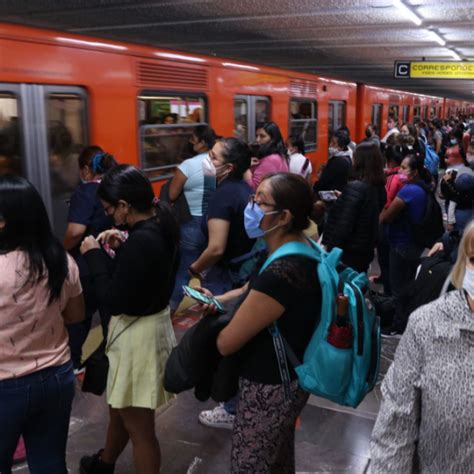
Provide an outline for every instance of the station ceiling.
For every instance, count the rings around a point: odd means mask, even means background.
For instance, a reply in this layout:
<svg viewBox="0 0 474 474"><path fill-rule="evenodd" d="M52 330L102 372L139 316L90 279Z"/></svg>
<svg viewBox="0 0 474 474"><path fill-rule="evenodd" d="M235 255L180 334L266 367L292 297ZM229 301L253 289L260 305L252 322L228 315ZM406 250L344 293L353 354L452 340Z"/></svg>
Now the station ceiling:
<svg viewBox="0 0 474 474"><path fill-rule="evenodd" d="M395 5L397 0L163 0L152 1L139 0L2 0L0 4L0 19L4 21L184 51L219 56L300 71L316 73L330 77L426 94L474 101L474 81L409 79L393 79L394 60L420 60L451 61L457 53L461 59L474 60L474 0L401 0L423 22L419 25L414 24L410 14Z"/></svg>

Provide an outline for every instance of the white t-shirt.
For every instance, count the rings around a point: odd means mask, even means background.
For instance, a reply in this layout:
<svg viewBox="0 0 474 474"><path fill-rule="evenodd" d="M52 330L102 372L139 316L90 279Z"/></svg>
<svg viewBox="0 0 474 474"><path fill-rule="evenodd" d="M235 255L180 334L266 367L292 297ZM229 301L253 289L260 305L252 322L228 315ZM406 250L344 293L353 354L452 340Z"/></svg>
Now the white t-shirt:
<svg viewBox="0 0 474 474"><path fill-rule="evenodd" d="M183 190L192 216L202 216L206 214L209 195L215 188L215 180L211 183L212 180L205 179L203 172L202 162L208 155L208 153L203 153L186 160L181 163L178 168L187 178Z"/></svg>
<svg viewBox="0 0 474 474"><path fill-rule="evenodd" d="M312 172L312 168L311 163L308 158L303 155L299 153L295 153L289 156L289 171L292 173L297 174L305 178L307 178ZM303 170L304 166L308 160L308 164L304 171Z"/></svg>

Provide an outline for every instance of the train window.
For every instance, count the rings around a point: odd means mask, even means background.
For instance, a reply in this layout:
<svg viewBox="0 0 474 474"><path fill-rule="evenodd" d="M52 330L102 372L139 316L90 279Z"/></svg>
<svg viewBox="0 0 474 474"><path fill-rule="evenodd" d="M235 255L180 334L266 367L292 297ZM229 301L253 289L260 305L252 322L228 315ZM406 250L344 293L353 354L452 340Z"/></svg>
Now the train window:
<svg viewBox="0 0 474 474"><path fill-rule="evenodd" d="M394 117L396 123L398 123L399 117L399 106L395 104L390 104L389 106L388 115Z"/></svg>
<svg viewBox="0 0 474 474"><path fill-rule="evenodd" d="M234 136L247 142L248 138L248 104L246 98L234 98Z"/></svg>
<svg viewBox="0 0 474 474"><path fill-rule="evenodd" d="M427 120L429 119L428 114L428 106L423 106L422 111L422 116L423 120Z"/></svg>
<svg viewBox="0 0 474 474"><path fill-rule="evenodd" d="M189 147L189 141L195 126L206 123L207 110L206 99L203 95L195 94L164 94L152 91L153 92L144 92L138 97L139 117L140 151L142 168L150 178L162 178L184 160L192 156L192 152Z"/></svg>
<svg viewBox="0 0 474 474"><path fill-rule="evenodd" d="M77 159L80 152L87 145L86 112L86 102L84 97L78 94L60 92L47 94L46 106L48 122L48 147L50 168L51 188L53 200L63 195L70 196L79 183L79 175Z"/></svg>
<svg viewBox="0 0 474 474"><path fill-rule="evenodd" d="M289 134L301 136L303 138L305 145L305 149L307 152L316 150L317 144L317 102L315 101L302 99L291 99L290 102Z"/></svg>
<svg viewBox="0 0 474 474"><path fill-rule="evenodd" d="M332 136L333 132L337 130L346 124L346 103L343 101L329 101L328 120L328 132L329 138Z"/></svg>
<svg viewBox="0 0 474 474"><path fill-rule="evenodd" d="M378 133L380 133L382 125L382 104L373 104L372 107L371 124L377 126Z"/></svg>
<svg viewBox="0 0 474 474"><path fill-rule="evenodd" d="M414 116L413 118L414 122L419 122L421 119L421 107L419 106L414 106L413 111Z"/></svg>
<svg viewBox="0 0 474 474"><path fill-rule="evenodd" d="M402 109L402 119L403 123L408 123L409 119L409 105L404 105Z"/></svg>
<svg viewBox="0 0 474 474"><path fill-rule="evenodd" d="M241 95L234 96L234 136L235 136L251 144L255 139L255 133L256 129L261 127L270 120L270 98L263 96Z"/></svg>
<svg viewBox="0 0 474 474"><path fill-rule="evenodd" d="M270 102L268 98L255 98L255 130L262 127L265 123L269 121L270 113Z"/></svg>
<svg viewBox="0 0 474 474"><path fill-rule="evenodd" d="M15 94L8 92L0 92L0 175L8 173L17 174L21 175L23 171L22 158L22 149L21 145L19 108L20 104L19 100Z"/></svg>
<svg viewBox="0 0 474 474"><path fill-rule="evenodd" d="M435 107L431 107L429 108L430 112L430 119L433 119L436 115L436 109Z"/></svg>

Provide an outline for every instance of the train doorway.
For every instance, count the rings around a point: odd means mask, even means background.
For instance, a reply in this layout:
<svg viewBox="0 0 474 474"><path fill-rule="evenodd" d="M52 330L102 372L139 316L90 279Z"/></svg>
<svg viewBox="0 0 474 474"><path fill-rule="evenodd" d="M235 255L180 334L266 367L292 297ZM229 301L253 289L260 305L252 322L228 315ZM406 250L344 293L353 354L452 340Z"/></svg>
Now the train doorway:
<svg viewBox="0 0 474 474"><path fill-rule="evenodd" d="M88 135L87 93L84 88L76 87L30 84L22 84L0 83L0 174L12 173L24 176L32 182L41 194L56 234L62 241L67 223L68 205L71 195L79 183L79 176L77 158L82 148L88 144Z"/></svg>

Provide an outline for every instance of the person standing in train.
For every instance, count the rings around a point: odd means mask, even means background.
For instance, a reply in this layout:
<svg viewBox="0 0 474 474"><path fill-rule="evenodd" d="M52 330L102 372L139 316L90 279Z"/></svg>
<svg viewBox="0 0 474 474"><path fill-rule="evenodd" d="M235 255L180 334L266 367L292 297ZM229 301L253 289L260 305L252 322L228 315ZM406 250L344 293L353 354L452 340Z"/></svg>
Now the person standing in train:
<svg viewBox="0 0 474 474"><path fill-rule="evenodd" d="M258 156L252 158L250 170L246 173L245 178L248 183L251 187L254 192L263 178L263 177L271 173L282 172L289 172L288 156L288 152L286 148L279 128L277 124L273 122L268 122L256 130L256 141L259 146Z"/></svg>
<svg viewBox="0 0 474 474"><path fill-rule="evenodd" d="M466 227L459 248L457 259L451 274L451 282L455 288L431 303L423 306L410 315L406 330L399 344L393 361L381 386L382 402L373 431L370 450L371 460L371 472L375 474L422 473L471 473L474 463L474 447L472 435L474 431L474 398L472 392L474 373L472 358L474 331L474 222Z"/></svg>
<svg viewBox="0 0 474 474"><path fill-rule="evenodd" d="M177 168L174 176L170 183L169 196L171 202L176 201L183 192L192 217L189 222L183 223L180 230L181 239L180 243L181 259L170 304L172 312L176 310L183 297L182 285L188 285L189 279L188 268L203 252L207 244L207 238L203 230L203 221L207 213L209 199L216 187L216 180L203 175L203 161L208 158L209 152L215 144L215 133L208 125L200 125L195 128L190 141L194 151L197 155L182 162Z"/></svg>
<svg viewBox="0 0 474 474"><path fill-rule="evenodd" d="M80 244L85 236L90 235L97 236L103 231L111 227L112 223L111 219L104 214L103 207L97 194L97 190L104 173L116 166L117 164L113 156L105 152L99 146L88 146L80 154L78 158L79 171L82 182L71 197L68 218L68 223L64 239L64 247L73 257L78 265L86 304L86 316L84 320L76 324L68 325L69 341L75 373L80 373L82 347L89 333L94 313L99 311L104 338L107 338L107 330L110 316L106 309L99 305L88 267L79 250Z"/></svg>
<svg viewBox="0 0 474 474"><path fill-rule="evenodd" d="M393 114L389 114L387 121L387 126L388 130L384 136L381 141L381 143L385 144L390 136L395 133L400 133L396 123L395 117Z"/></svg>
<svg viewBox="0 0 474 474"><path fill-rule="evenodd" d="M32 184L22 177L10 175L0 176L0 427L0 473L11 473L13 456L21 434L25 442L29 472L38 473L67 474L66 451L70 417L75 388L73 369L65 325L81 321L84 317L84 303L78 268L72 257L68 255L52 231L45 207L39 194Z"/></svg>
<svg viewBox="0 0 474 474"><path fill-rule="evenodd" d="M99 301L113 315L110 324L106 351L109 361L107 384L107 402L109 406L109 421L105 447L94 455L83 457L80 462L82 474L112 473L116 462L130 439L133 447L135 471L144 474L155 474L160 471L161 455L159 443L155 431L155 410L173 397L163 389L164 369L170 352L176 343L170 317L169 300L173 289L179 258L179 227L169 207L155 199L151 183L141 170L129 165L119 165L107 173L102 180L97 191L105 211L117 225L129 227L130 233L127 240L123 241L123 234L115 229L105 231L96 238L89 236L81 243L80 251L85 257ZM111 267L109 258L99 246L105 243L117 251Z"/></svg>

